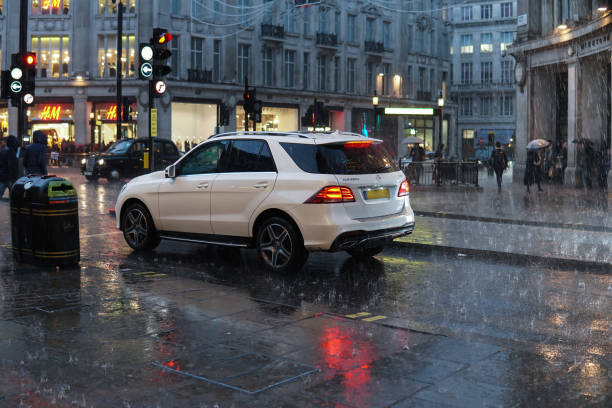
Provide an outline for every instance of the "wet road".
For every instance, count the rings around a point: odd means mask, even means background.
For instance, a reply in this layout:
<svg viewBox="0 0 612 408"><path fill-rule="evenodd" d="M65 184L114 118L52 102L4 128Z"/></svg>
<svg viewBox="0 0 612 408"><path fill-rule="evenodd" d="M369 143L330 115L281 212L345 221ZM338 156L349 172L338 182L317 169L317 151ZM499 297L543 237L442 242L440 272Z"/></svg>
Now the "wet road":
<svg viewBox="0 0 612 408"><path fill-rule="evenodd" d="M581 269L564 270L507 259L487 259L450 252L426 251L394 246L370 261L360 263L343 254L312 254L305 269L292 276L280 276L261 269L252 251L164 242L153 252L135 254L127 247L108 214L121 184L90 184L71 174L79 192L82 260L80 269L52 271L12 263L10 252L3 246L0 279L0 406L128 406L132 407L227 406L536 406L583 405L610 406L612 391L612 276ZM0 222L8 227L8 203L0 203ZM3 228L0 243L9 243L7 228Z"/></svg>

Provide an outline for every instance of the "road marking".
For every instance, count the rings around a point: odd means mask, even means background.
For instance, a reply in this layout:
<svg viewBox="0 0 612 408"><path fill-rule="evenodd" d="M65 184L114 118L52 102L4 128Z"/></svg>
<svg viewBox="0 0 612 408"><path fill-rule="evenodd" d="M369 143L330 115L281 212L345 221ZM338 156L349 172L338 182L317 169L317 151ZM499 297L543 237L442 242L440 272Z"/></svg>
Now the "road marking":
<svg viewBox="0 0 612 408"><path fill-rule="evenodd" d="M379 320L385 319L388 317L380 315L379 315L368 318L362 319L362 321L371 322Z"/></svg>
<svg viewBox="0 0 612 408"><path fill-rule="evenodd" d="M151 271L147 271L145 272L134 272L130 274L135 275L137 275L147 277L164 277L168 275L161 273L156 273Z"/></svg>
<svg viewBox="0 0 612 408"><path fill-rule="evenodd" d="M346 317L353 319L359 318L371 315L371 313L365 312L359 312L361 313L349 314L351 315L346 315Z"/></svg>

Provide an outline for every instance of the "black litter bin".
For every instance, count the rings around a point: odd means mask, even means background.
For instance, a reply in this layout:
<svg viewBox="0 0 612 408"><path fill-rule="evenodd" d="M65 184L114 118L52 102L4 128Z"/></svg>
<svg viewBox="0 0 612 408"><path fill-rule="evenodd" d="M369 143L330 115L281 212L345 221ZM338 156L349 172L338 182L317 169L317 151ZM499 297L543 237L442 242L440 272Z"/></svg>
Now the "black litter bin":
<svg viewBox="0 0 612 408"><path fill-rule="evenodd" d="M50 175L48 176L31 176L23 177L16 181L12 188L10 200L11 208L12 247L14 256L19 262L23 262L46 266L74 265L78 263L80 259L79 228L78 219L78 203L76 191L71 183L65 179Z"/></svg>

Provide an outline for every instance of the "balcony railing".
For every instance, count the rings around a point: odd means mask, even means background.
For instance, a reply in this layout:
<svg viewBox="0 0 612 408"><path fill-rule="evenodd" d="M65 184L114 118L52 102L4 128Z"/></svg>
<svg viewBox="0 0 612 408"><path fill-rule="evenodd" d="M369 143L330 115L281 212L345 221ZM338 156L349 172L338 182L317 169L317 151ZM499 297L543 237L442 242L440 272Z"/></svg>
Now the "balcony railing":
<svg viewBox="0 0 612 408"><path fill-rule="evenodd" d="M321 33L317 33L316 38L316 44L320 46L337 47L338 43L337 41L337 37L335 34Z"/></svg>
<svg viewBox="0 0 612 408"><path fill-rule="evenodd" d="M188 80L191 82L212 83L212 71L208 70L188 69Z"/></svg>
<svg viewBox="0 0 612 408"><path fill-rule="evenodd" d="M366 52L373 53L381 54L384 53L384 44L381 42L369 41L365 41L364 45L365 49Z"/></svg>
<svg viewBox="0 0 612 408"><path fill-rule="evenodd" d="M261 24L261 33L262 37L274 39L284 39L285 32L284 30L284 26L278 26L270 24Z"/></svg>

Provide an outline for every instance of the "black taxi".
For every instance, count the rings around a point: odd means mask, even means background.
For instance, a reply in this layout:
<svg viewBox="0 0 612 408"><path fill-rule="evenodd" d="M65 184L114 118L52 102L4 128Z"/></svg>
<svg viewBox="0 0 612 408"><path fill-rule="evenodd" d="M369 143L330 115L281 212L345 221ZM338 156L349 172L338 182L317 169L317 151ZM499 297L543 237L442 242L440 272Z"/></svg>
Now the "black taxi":
<svg viewBox="0 0 612 408"><path fill-rule="evenodd" d="M96 180L99 178L106 178L110 181L126 178L131 178L149 172L145 167L145 152L148 151L149 138L141 138L139 139L123 139L119 140L110 146L108 150L104 152L91 154L81 162L81 171L88 180ZM165 139L153 139L155 170L162 170L177 161L180 156L179 151L176 146L171 140Z"/></svg>

